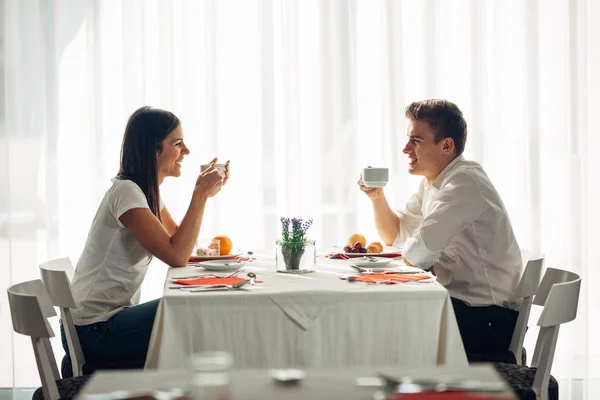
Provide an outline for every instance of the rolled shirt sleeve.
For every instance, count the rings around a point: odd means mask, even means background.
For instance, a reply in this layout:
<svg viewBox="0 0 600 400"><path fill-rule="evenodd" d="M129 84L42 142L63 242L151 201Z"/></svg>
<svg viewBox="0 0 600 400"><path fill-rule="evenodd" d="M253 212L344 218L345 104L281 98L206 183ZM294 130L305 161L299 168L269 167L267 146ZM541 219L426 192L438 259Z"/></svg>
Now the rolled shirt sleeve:
<svg viewBox="0 0 600 400"><path fill-rule="evenodd" d="M412 195L409 199L404 209L398 211L399 223L399 228L397 236L394 242L394 246L403 247L407 239L409 239L416 231L422 222L423 220L422 208L423 190L423 183L422 181L418 192Z"/></svg>
<svg viewBox="0 0 600 400"><path fill-rule="evenodd" d="M476 181L469 173L461 173L456 175L452 182L433 194L434 197L430 205L430 211L416 230L413 235L408 238L404 244L403 249L404 256L413 266L425 269L430 268L438 258L454 235L462 231L476 220L483 212L486 204Z"/></svg>

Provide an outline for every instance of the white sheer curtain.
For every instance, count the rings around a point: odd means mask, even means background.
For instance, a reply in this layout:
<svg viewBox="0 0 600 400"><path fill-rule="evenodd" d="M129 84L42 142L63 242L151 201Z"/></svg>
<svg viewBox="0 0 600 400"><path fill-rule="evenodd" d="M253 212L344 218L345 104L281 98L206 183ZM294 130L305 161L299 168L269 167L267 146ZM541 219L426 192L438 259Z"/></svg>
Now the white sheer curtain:
<svg viewBox="0 0 600 400"><path fill-rule="evenodd" d="M200 163L215 157L232 162L232 178L226 189L210 203L201 235L227 234L242 249L272 248L279 231L279 216L300 216L316 220L309 233L321 247L343 243L349 234L362 231L369 240L377 238L368 201L356 187L359 170L365 165L390 166L392 174L386 192L392 205L400 208L419 180L406 174L406 160L401 151L405 138L404 107L413 100L433 97L450 99L462 107L470 128L465 155L482 163L504 199L522 247L546 253L548 266L570 269L584 276L578 319L561 330L553 371L565 396L592 398L589 383L600 377L600 344L591 338L600 333L600 294L590 289L598 279L595 239L600 238L600 190L600 159L594 154L600 143L593 124L600 105L600 4L593 0L496 1L289 0L85 1L75 0L0 0L0 188L0 288L38 276L37 265L48 258L68 256L77 261L98 203L118 168L119 149L126 119L137 107L147 104L172 110L181 118L191 154L186 159L182 178L166 182L160 191L176 219L184 214ZM5 297L0 314L0 387L33 386L38 382L29 340L13 333ZM145 283L145 299L159 296L165 266L157 264ZM527 343L531 354L536 333L532 319ZM56 353L63 356L57 340Z"/></svg>

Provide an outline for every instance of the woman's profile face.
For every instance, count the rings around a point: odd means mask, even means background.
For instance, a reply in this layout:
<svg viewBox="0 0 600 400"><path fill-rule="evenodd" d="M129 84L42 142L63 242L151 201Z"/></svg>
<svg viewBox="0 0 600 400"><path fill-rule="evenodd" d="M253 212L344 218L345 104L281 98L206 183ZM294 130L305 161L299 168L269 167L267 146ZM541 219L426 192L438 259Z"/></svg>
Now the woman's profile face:
<svg viewBox="0 0 600 400"><path fill-rule="evenodd" d="M157 153L157 174L160 183L166 177L170 176L175 177L179 177L181 174L181 166L185 155L189 154L190 152L183 140L183 131L180 124L162 141L162 150Z"/></svg>

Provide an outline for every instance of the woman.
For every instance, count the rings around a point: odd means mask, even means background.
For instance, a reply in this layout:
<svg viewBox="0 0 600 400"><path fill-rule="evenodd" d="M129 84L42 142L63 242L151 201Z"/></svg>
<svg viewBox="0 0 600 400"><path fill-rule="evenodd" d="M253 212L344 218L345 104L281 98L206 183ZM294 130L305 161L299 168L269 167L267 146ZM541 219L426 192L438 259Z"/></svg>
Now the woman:
<svg viewBox="0 0 600 400"><path fill-rule="evenodd" d="M72 314L87 363L99 365L105 364L143 367L159 300L139 304L140 288L152 256L156 257L172 267L185 266L195 246L199 233L207 200L217 194L229 178L229 160L225 165L226 174L223 179L215 168L216 158L212 160L210 166L197 179L190 204L181 224L177 225L161 200L159 188L165 177L180 177L182 160L190 152L184 143L183 132L177 117L170 112L143 106L131 116L127 124L122 145L120 171L103 198L89 232L85 247L76 267L72 283L74 295L81 305ZM61 327L63 346L67 352L64 332Z"/></svg>

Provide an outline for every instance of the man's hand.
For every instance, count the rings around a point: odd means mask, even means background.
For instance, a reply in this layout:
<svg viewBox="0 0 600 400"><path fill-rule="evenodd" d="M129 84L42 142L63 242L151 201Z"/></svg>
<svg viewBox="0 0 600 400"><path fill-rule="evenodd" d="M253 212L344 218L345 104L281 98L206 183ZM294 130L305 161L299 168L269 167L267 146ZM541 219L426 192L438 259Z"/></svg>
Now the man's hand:
<svg viewBox="0 0 600 400"><path fill-rule="evenodd" d="M365 186L361 175L357 182L361 191L362 191L371 199L374 211L375 223L378 233L380 237L386 245L391 245L398 234L399 228L399 217L390 207L385 196L382 188L370 188Z"/></svg>
<svg viewBox="0 0 600 400"><path fill-rule="evenodd" d="M365 186L364 183L362 179L362 174L357 182L361 191L362 191L372 200L376 200L380 198L383 194L383 188L370 188Z"/></svg>

